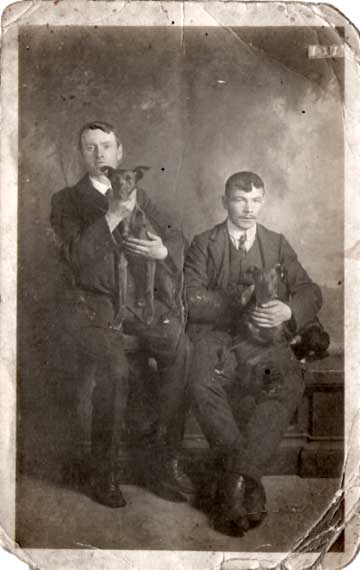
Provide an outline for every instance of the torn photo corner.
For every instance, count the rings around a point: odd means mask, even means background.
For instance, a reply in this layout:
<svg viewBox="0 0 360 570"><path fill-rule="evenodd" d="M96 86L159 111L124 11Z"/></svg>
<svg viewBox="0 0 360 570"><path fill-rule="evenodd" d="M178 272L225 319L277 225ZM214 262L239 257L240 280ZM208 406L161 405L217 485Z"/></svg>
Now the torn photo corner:
<svg viewBox="0 0 360 570"><path fill-rule="evenodd" d="M25 567L47 570L115 569L234 570L243 569L330 570L347 566L359 550L359 380L360 202L359 191L359 32L342 13L330 5L290 2L24 1L10 5L3 13L1 71L2 129L1 133L0 474L0 545ZM136 168L147 171L143 178L134 176ZM127 200L120 198L129 185Z"/></svg>

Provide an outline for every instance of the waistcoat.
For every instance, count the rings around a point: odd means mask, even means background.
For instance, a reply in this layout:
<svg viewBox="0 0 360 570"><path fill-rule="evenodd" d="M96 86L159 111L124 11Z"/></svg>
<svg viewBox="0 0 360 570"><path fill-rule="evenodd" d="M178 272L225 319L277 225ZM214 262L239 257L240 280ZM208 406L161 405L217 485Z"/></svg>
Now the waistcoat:
<svg viewBox="0 0 360 570"><path fill-rule="evenodd" d="M248 286L249 282L244 274L250 267L255 266L264 269L264 264L263 257L257 236L249 251L245 252L237 250L229 238L230 246L229 265L230 263L229 280L229 285L243 284Z"/></svg>

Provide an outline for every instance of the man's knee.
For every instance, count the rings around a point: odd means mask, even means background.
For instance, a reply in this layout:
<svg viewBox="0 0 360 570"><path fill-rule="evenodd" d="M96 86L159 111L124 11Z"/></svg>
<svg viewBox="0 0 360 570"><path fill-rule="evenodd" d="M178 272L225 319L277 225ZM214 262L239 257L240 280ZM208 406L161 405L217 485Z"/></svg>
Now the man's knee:
<svg viewBox="0 0 360 570"><path fill-rule="evenodd" d="M203 358L200 356L200 361L192 368L189 383L189 387L192 399L197 406L199 406L206 401L215 397L218 397L223 394L223 389L221 379L216 370L215 363L211 361L211 358ZM199 356L199 354L195 356L196 360Z"/></svg>

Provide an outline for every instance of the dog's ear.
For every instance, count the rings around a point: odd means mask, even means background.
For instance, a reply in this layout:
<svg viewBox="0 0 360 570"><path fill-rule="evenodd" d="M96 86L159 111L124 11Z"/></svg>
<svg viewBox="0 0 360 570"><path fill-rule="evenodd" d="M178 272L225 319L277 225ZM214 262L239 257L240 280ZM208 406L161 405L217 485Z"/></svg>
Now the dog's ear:
<svg viewBox="0 0 360 570"><path fill-rule="evenodd" d="M145 172L151 169L151 167L145 166L137 166L132 170L135 172L136 176L136 182L141 179L143 178L144 172Z"/></svg>
<svg viewBox="0 0 360 570"><path fill-rule="evenodd" d="M255 290L255 285L253 284L245 288L242 292L240 298L240 305L244 308L247 306L251 299Z"/></svg>
<svg viewBox="0 0 360 570"><path fill-rule="evenodd" d="M115 172L115 169L109 166L103 166L102 168L101 166L101 170L111 181Z"/></svg>
<svg viewBox="0 0 360 570"><path fill-rule="evenodd" d="M287 271L283 264L279 263L274 267L281 281L284 281L287 275Z"/></svg>

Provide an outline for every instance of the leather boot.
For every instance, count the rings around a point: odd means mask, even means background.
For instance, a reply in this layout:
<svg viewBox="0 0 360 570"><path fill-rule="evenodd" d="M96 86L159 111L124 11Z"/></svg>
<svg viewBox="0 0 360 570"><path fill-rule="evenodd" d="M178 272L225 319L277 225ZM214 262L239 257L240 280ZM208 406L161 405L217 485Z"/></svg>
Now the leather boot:
<svg viewBox="0 0 360 570"><path fill-rule="evenodd" d="M247 512L245 504L246 490L246 478L241 474L227 471L223 479L218 481L216 494L214 500L214 505L211 518L213 527L220 532L233 536L241 536L249 529L250 525L247 516Z"/></svg>
<svg viewBox="0 0 360 570"><path fill-rule="evenodd" d="M91 496L95 501L111 508L120 508L126 506L126 502L120 487L118 474L114 468L110 467L109 468L95 469L93 471L90 480L90 492Z"/></svg>
<svg viewBox="0 0 360 570"><path fill-rule="evenodd" d="M194 494L194 487L192 481L184 470L179 459L178 453L166 450L165 449L163 456L161 478L164 482L171 486L179 492L185 494Z"/></svg>
<svg viewBox="0 0 360 570"><path fill-rule="evenodd" d="M164 499L173 502L187 502L186 492L184 492L184 488L191 489L191 483L187 476L181 468L177 455L169 452L165 447L156 447L152 452L152 456L146 468L145 477L145 483L148 489Z"/></svg>
<svg viewBox="0 0 360 570"><path fill-rule="evenodd" d="M248 478L247 481L244 505L247 511L247 516L250 526L253 527L258 526L262 522L265 517L267 513L266 508L266 497L264 488L261 482L253 479Z"/></svg>

